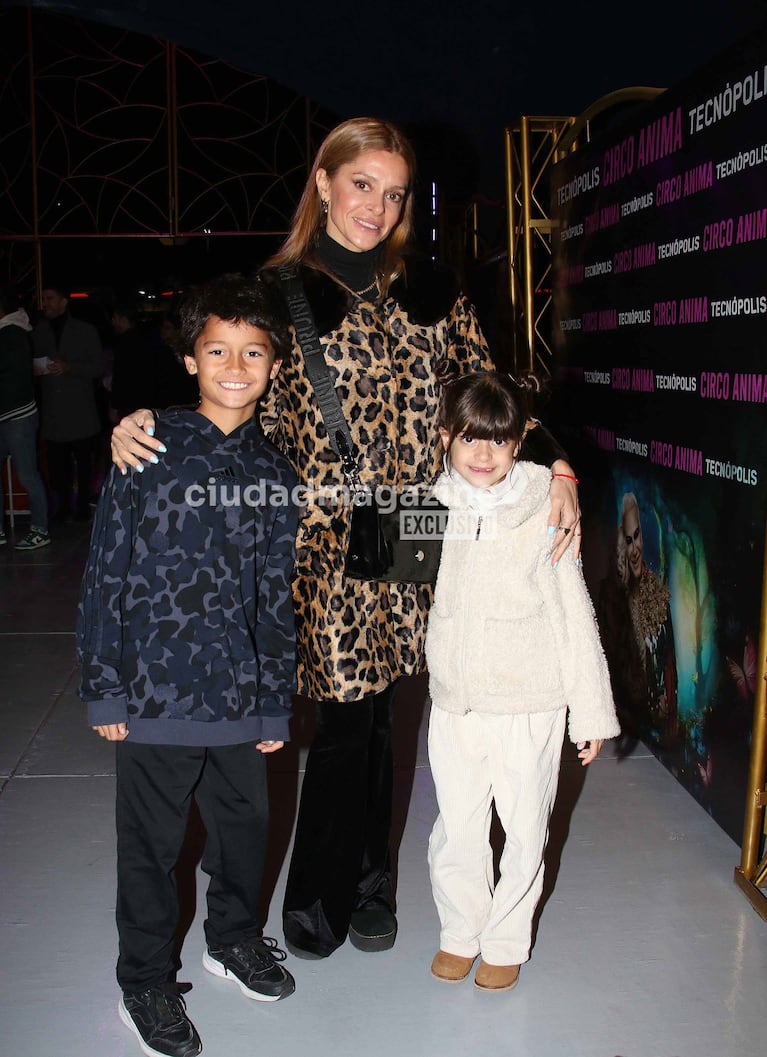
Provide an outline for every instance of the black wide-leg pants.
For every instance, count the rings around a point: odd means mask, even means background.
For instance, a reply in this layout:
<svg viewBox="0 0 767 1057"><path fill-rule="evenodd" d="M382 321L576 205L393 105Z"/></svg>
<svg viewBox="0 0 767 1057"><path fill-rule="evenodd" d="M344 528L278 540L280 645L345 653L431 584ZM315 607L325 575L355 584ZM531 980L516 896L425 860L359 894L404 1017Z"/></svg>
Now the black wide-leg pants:
<svg viewBox="0 0 767 1057"><path fill-rule="evenodd" d="M317 702L315 734L307 760L283 908L283 925L286 939L300 949L326 957L345 941L353 910L383 905L393 909L389 845L392 814L393 769L392 744L392 705L397 683L379 693L355 702Z"/></svg>
<svg viewBox="0 0 767 1057"><path fill-rule="evenodd" d="M172 980L174 936L179 917L175 867L183 845L192 798L196 799L207 835L201 866L210 877L207 898L206 940L209 945L226 946L260 934L258 904L267 842L269 817L265 759L254 743L206 748L133 744L128 740L117 744L117 787L116 808L118 885L116 915L119 938L118 982L123 991L139 991Z"/></svg>

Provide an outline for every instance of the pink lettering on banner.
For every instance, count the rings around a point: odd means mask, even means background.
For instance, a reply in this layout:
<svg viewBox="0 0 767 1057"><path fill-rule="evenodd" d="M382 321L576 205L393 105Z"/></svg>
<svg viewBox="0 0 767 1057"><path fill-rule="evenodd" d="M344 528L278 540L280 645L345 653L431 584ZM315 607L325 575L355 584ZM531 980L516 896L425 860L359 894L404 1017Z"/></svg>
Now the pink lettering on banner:
<svg viewBox="0 0 767 1057"><path fill-rule="evenodd" d="M677 445L676 447L675 456L674 468L689 473L699 476L703 475L703 466L702 451Z"/></svg>
<svg viewBox="0 0 767 1057"><path fill-rule="evenodd" d="M727 372L702 372L700 376L700 394L702 398L721 400L728 400L730 391L730 374Z"/></svg>
<svg viewBox="0 0 767 1057"><path fill-rule="evenodd" d="M681 149L683 145L682 126L682 110L679 106L677 109L656 119L640 131L637 162L637 167L641 168L664 158Z"/></svg>
<svg viewBox="0 0 767 1057"><path fill-rule="evenodd" d="M600 212L597 208L593 213L586 216L584 222L584 230L587 235L595 233L599 230L600 216Z"/></svg>
<svg viewBox="0 0 767 1057"><path fill-rule="evenodd" d="M655 392L654 377L654 373L652 369L638 368L634 368L632 375L631 386L632 390L640 392Z"/></svg>
<svg viewBox="0 0 767 1057"><path fill-rule="evenodd" d="M601 427L585 426L583 431L593 442L599 449L607 451L614 451L616 446L614 431Z"/></svg>
<svg viewBox="0 0 767 1057"><path fill-rule="evenodd" d="M634 250L633 267L636 269L651 266L656 263L656 244L653 242L635 246Z"/></svg>
<svg viewBox="0 0 767 1057"><path fill-rule="evenodd" d="M733 245L734 227L734 223L732 218L724 218L720 220L706 225L705 224L703 232L703 252L709 252L725 248Z"/></svg>
<svg viewBox="0 0 767 1057"><path fill-rule="evenodd" d="M679 301L679 324L695 324L708 322L709 317L708 308L708 300L707 296L684 298Z"/></svg>
<svg viewBox="0 0 767 1057"><path fill-rule="evenodd" d="M612 388L622 390L629 390L631 386L631 372L629 368L623 367L612 368L611 375Z"/></svg>
<svg viewBox="0 0 767 1057"><path fill-rule="evenodd" d="M634 170L635 160L635 137L631 135L618 144L610 148L605 152L603 164L603 182L606 187L631 174Z"/></svg>
<svg viewBox="0 0 767 1057"><path fill-rule="evenodd" d="M736 240L739 244L766 238L767 236L767 208L739 216Z"/></svg>
<svg viewBox="0 0 767 1057"><path fill-rule="evenodd" d="M599 325L598 312L594 311L588 311L583 314L583 332L593 332L599 330Z"/></svg>
<svg viewBox="0 0 767 1057"><path fill-rule="evenodd" d="M654 440L650 443L650 460L652 463L666 467L672 467L674 458L674 448L672 444Z"/></svg>
<svg viewBox="0 0 767 1057"><path fill-rule="evenodd" d="M709 161L700 164L696 167L685 172L684 177L684 196L688 196L696 193L702 190L710 189L713 185L713 163Z"/></svg>
<svg viewBox="0 0 767 1057"><path fill-rule="evenodd" d="M744 402L761 403L767 403L767 374L760 374L736 373L734 381L732 399Z"/></svg>
<svg viewBox="0 0 767 1057"><path fill-rule="evenodd" d="M632 270L632 251L629 249L617 251L614 255L613 260L613 274L621 274Z"/></svg>
<svg viewBox="0 0 767 1057"><path fill-rule="evenodd" d="M667 326L676 325L677 321L677 304L675 300L670 301L656 302L653 306L653 322L654 326Z"/></svg>
<svg viewBox="0 0 767 1057"><path fill-rule="evenodd" d="M671 204L681 199L683 192L682 175L677 175L673 177L659 182L656 187L656 205L661 206Z"/></svg>
<svg viewBox="0 0 767 1057"><path fill-rule="evenodd" d="M603 207L600 214L600 230L614 225L620 222L620 207L618 203L614 203Z"/></svg>

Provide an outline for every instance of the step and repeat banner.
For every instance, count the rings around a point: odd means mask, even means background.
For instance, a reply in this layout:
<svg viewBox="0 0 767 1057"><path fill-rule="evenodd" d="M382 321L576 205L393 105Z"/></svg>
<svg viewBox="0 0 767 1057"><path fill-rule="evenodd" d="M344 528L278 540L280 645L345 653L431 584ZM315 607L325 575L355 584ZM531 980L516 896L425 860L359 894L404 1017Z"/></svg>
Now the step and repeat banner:
<svg viewBox="0 0 767 1057"><path fill-rule="evenodd" d="M585 569L599 618L626 740L639 736L736 842L741 841L755 686L767 498L767 31L751 35L687 80L633 111L629 118L552 169L552 216L559 221L554 243L554 427L566 443L583 484Z"/></svg>

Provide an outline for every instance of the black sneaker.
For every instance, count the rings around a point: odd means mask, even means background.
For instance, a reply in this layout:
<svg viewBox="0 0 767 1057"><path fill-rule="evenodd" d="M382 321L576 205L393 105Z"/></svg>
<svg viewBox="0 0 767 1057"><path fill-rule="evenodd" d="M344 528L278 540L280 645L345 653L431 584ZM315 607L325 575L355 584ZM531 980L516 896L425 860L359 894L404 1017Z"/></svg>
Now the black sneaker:
<svg viewBox="0 0 767 1057"><path fill-rule="evenodd" d="M279 963L287 956L271 936L244 940L240 943L225 947L207 947L203 954L202 963L205 969L214 975L234 981L246 997L259 1001L274 1002L290 995L295 991L295 980Z"/></svg>
<svg viewBox="0 0 767 1057"><path fill-rule="evenodd" d="M202 1051L202 1044L196 1029L187 1016L183 999L170 989L152 987L140 992L124 992L118 1008L120 1018L137 1036L142 1051L150 1057L196 1057Z"/></svg>

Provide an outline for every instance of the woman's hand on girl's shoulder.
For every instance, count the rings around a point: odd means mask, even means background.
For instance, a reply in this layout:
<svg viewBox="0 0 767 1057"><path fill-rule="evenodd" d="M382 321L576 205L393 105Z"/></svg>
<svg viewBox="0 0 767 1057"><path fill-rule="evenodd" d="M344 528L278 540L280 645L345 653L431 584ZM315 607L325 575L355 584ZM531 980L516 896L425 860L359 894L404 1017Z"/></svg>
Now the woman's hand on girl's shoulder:
<svg viewBox="0 0 767 1057"><path fill-rule="evenodd" d="M551 506L548 527L548 531L553 540L550 552L552 565L556 566L569 547L573 546L572 557L576 561L580 558L581 540L581 514L578 496L578 482L571 465L563 460L557 460L552 466L552 478L550 490Z"/></svg>
<svg viewBox="0 0 767 1057"><path fill-rule="evenodd" d="M123 475L127 473L128 466L143 473L145 463L142 459L152 464L159 461L156 453L163 453L167 450L164 444L154 437L155 419L151 411L147 409L139 409L121 420L113 429L111 437L112 460Z"/></svg>

